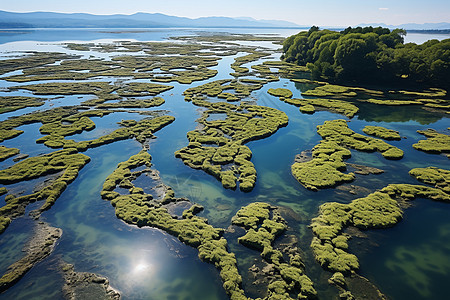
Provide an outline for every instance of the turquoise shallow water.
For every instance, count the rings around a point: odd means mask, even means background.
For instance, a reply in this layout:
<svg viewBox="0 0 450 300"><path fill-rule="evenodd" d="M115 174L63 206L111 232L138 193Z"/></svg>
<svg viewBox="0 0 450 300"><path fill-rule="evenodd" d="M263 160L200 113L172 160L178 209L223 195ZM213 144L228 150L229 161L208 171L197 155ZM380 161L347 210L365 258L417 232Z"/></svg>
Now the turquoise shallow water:
<svg viewBox="0 0 450 300"><path fill-rule="evenodd" d="M219 72L214 78L189 85L170 83L175 88L161 94L167 103L151 110L166 110L177 119L171 124L156 133L157 138L151 141L149 152L152 156L153 167L159 171L163 181L174 189L178 197L187 197L206 208L200 215L209 219L209 224L227 229L233 216L240 207L256 201L262 201L281 206L289 211L289 234L295 234L303 251L308 274L315 282L321 298L326 299L336 293L326 284L326 275L315 261L309 248L312 235L308 226L321 204L330 201L347 203L389 183L418 183L407 174L411 168L431 165L450 169L448 158L413 150L412 145L424 137L415 131L430 128L442 131L450 126L449 119L417 108L386 107L359 104L361 111L348 123L351 129L360 133L365 125L377 125L400 131L405 140L389 142L405 151L405 157L399 161L388 161L378 153L365 153L353 151L349 162L381 168L386 172L379 175L358 176L352 184L366 188L358 197L332 188L314 193L305 189L291 176L290 168L296 154L314 147L321 139L315 128L326 120L347 119L341 115L321 110L312 115L301 114L298 108L280 101L267 93L268 88L288 87L296 97L301 97L301 87L286 79L266 84L261 90L253 92L249 100L285 112L289 118L289 124L268 138L248 143L258 175L256 186L251 193L223 189L222 184L202 171L190 169L172 154L188 144L186 133L196 128L202 110L183 99L182 92L188 88L219 79L232 79L230 65L236 56L223 58L215 69ZM100 190L105 179L120 162L141 151L141 145L128 139L84 152L92 159L51 209L41 216L52 225L63 229L63 235L52 255L37 265L14 287L0 295L0 299L61 299L62 276L56 271L59 258L75 265L75 270L94 272L108 277L112 286L120 291L124 299L227 299L218 272L214 267L199 260L196 250L183 244L171 236L159 230L129 226L116 218L111 204L100 197ZM449 292L442 287L450 277L450 265L448 251L450 247L448 205L419 199L405 213L405 219L392 229L367 232L368 238L361 241L356 238L351 250L361 258L361 274L367 277L392 299L440 299ZM0 50L63 50L61 46L51 43L45 45L27 40L44 41L115 39L158 40L171 35L192 34L190 30L176 31L162 30L130 35L81 31L77 32L57 31L34 32L16 37L0 35ZM30 235L31 222L26 216L15 221L0 238L0 270L5 271L8 265L21 257L21 249ZM22 126L25 133L15 139L4 141L1 145L20 148L21 152L33 156L53 150L34 142L40 135L38 123ZM79 141L92 139L118 128L117 122L123 119L139 119L144 117L135 113L115 113L101 118L91 118L96 124L96 129L69 137ZM229 240L230 248L238 257L239 268L243 276L259 253L237 244L235 235L225 235ZM57 105L76 105L90 97L66 97ZM249 296L259 296L256 291L251 290L251 282L244 279L244 286L250 290ZM46 106L18 111L7 116L48 108ZM0 163L3 169L13 164L12 158ZM32 189L33 182L22 189ZM9 42L15 39L23 42Z"/></svg>

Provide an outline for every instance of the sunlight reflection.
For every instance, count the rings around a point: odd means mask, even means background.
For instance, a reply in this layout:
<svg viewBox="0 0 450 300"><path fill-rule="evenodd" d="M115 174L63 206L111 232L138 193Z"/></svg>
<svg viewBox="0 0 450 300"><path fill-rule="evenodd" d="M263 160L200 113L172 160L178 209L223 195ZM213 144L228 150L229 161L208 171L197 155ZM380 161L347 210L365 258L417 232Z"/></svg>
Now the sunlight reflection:
<svg viewBox="0 0 450 300"><path fill-rule="evenodd" d="M151 269L151 265L147 265L146 263L140 263L136 265L133 270L133 273L141 273L150 269Z"/></svg>

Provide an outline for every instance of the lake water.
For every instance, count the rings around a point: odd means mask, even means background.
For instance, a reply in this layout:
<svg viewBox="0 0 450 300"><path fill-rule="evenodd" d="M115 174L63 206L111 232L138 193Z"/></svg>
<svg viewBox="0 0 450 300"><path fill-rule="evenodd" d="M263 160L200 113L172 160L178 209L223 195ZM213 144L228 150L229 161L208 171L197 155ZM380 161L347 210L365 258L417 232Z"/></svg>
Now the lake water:
<svg viewBox="0 0 450 300"><path fill-rule="evenodd" d="M42 218L53 226L62 228L63 235L52 254L26 274L16 285L0 295L0 299L58 299L63 297L61 290L63 279L56 269L59 257L74 265L76 271L93 272L108 277L112 287L120 291L124 299L228 299L215 266L202 262L197 256L197 250L187 246L168 234L156 229L131 227L115 217L113 205L99 197L103 182L119 163L140 151L142 145L132 140L126 140L85 151L91 159L50 210L43 213ZM191 169L174 156L174 152L187 145L186 133L196 128L200 112L192 103L184 101L182 94L187 88L220 79L232 79L230 65L236 57L246 55L240 52L237 56L224 57L214 69L219 72L215 77L189 85L171 82L174 88L161 94L166 102L154 110L167 110L177 120L156 133L157 138L151 142L149 152L152 156L153 167L158 170L164 183L172 187L178 197L187 197L193 202L203 205L205 209L200 215L207 218L212 226L227 228L232 217L240 207L256 201L262 201L289 209L293 216L288 233L297 235L305 259L307 275L315 282L320 298L327 299L330 294L337 296L337 292L326 283L328 274L315 262L309 246L312 234L308 226L321 204L331 201L348 203L357 197L335 189L328 189L317 192L306 190L291 175L290 168L296 155L315 146L321 139L315 127L333 119L347 119L341 115L321 110L312 115L301 114L298 109L268 94L267 89L283 87L292 90L295 97L301 98L302 87L288 79L267 83L263 88L252 93L251 98L259 105L271 107L285 112L289 118L289 124L268 138L248 143L258 175L256 186L250 194L224 189L219 181L202 171ZM450 278L450 233L449 205L418 199L406 210L404 220L391 229L367 231L367 239L355 240L354 252L360 259L361 267L360 273L374 283L391 299L445 299L450 293L450 286L446 283ZM415 131L432 128L442 132L450 126L450 120L442 114L431 113L416 107L382 107L370 104L358 105L361 109L348 126L359 134L365 125L378 125L399 131L406 139L389 142L405 151L404 159L395 162L386 160L378 153L365 153L354 151L348 162L382 168L386 172L379 175L358 176L352 184L374 190L392 183L418 183L407 174L411 168L431 166L450 169L450 162L445 156L428 154L413 149L411 145L424 138ZM206 30L186 29L138 30L134 32L106 29L56 30L23 30L0 32L0 56L9 57L28 51L51 51L105 58L115 54L67 50L60 43L75 42L110 43L116 41L161 41L170 37L195 34ZM26 215L13 221L12 225L0 236L0 269L3 273L9 265L23 255L21 249L29 237L34 222ZM9 147L19 147L21 152L33 156L53 151L34 141L41 136L38 124L22 125L23 135L0 144ZM97 125L95 130L70 137L78 141L92 139L118 128L117 122L123 119L138 119L143 117L132 113L115 113L101 118L91 118ZM6 114L0 114L1 119L51 107L78 104L93 97L88 94L49 99L43 107L27 108ZM296 30L260 29L209 29L214 32L293 35ZM259 255L230 240L238 256L239 267L243 276L251 258ZM406 41L421 43L428 38L445 38L440 36L409 34ZM14 164L11 158L0 163L3 169ZM0 79L0 88L17 85ZM260 42L245 42L252 45L265 46ZM261 63L261 61L246 63L246 67ZM11 95L0 89L0 96ZM16 95L31 93L19 90ZM222 119L221 114L210 119ZM15 189L26 189L18 184Z"/></svg>

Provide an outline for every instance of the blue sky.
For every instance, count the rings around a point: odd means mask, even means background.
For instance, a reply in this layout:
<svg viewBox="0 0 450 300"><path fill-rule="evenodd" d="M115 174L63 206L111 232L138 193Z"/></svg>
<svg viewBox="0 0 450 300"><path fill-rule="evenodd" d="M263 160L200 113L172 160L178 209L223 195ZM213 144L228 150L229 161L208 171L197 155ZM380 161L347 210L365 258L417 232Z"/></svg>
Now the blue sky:
<svg viewBox="0 0 450 300"><path fill-rule="evenodd" d="M251 17L258 19L274 19L291 21L301 25L321 25L352 26L362 23L383 23L395 25L406 23L427 23L450 22L450 0L430 0L426 1L412 0L322 0L313 1L293 0L274 1L270 0L225 0L221 1L201 0L190 1L186 0L98 0L2 0L0 4L0 10L20 12L41 11L68 12L81 12L97 14L131 14L136 12L161 13L192 18L208 16Z"/></svg>

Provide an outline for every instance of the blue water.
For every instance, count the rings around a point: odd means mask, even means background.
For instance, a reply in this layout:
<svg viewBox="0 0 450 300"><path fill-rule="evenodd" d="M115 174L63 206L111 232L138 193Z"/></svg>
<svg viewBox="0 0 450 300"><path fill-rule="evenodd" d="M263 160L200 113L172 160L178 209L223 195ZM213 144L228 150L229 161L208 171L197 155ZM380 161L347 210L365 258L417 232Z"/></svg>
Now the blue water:
<svg viewBox="0 0 450 300"><path fill-rule="evenodd" d="M324 299L332 289L327 285L324 273L313 259L309 246L312 235L308 226L321 204L331 201L347 203L389 183L418 183L407 174L411 168L431 165L449 169L450 163L446 156L424 153L413 149L411 145L425 137L415 131L430 128L442 131L450 126L449 120L441 114L434 114L415 107L384 107L356 102L361 111L348 123L350 128L360 134L365 125L378 125L399 131L406 139L388 142L406 151L401 161L388 161L378 153L365 153L353 151L349 162L381 168L386 172L379 175L358 176L352 184L367 189L357 197L332 188L314 193L305 189L292 177L290 169L296 154L312 148L321 140L315 129L327 120L348 118L328 111L319 111L311 115L300 113L298 108L281 101L267 93L268 88L289 88L296 98L301 98L301 86L286 79L269 83L246 99L285 112L289 118L289 124L268 138L248 143L258 176L254 190L249 193L224 189L219 181L200 170L191 169L172 154L188 144L186 133L196 128L196 122L203 110L184 100L182 93L187 89L218 79L233 79L230 65L236 58L247 53L239 54L221 58L218 66L211 67L219 72L211 79L190 84L168 83L175 88L160 94L166 101L163 105L149 110L165 110L177 119L156 133L157 138L151 141L149 150L154 168L159 171L163 182L173 188L178 197L187 197L193 202L203 205L205 209L200 215L206 217L213 226L228 228L232 217L240 207L256 201L263 201L289 209L293 216L289 221L290 231L298 237L306 262L308 275L316 282ZM50 210L43 213L42 218L53 226L63 228L63 235L52 255L37 265L11 289L0 295L0 299L61 299L62 276L56 272L59 258L75 265L75 271L94 272L108 277L112 286L121 292L123 299L227 299L217 269L197 258L197 250L183 244L173 237L159 230L128 225L116 218L112 205L99 196L104 179L122 162L141 150L141 145L133 140L127 140L84 151L91 159ZM367 277L392 299L441 299L449 292L441 286L450 278L450 263L448 257L450 224L447 205L420 199L415 206L405 211L405 219L392 229L369 232L370 242L363 243L365 248L356 248L354 253L361 257L361 274ZM61 44L70 41L93 42L110 42L120 40L143 41L160 41L172 36L191 35L200 32L194 29L178 29L144 30L134 33L100 29L59 30L27 30L0 34L0 55L14 55L28 51L55 51L109 59L117 53L84 52L65 49ZM0 237L0 271L4 272L9 265L23 255L21 249L30 235L31 220L25 216L16 220ZM93 139L119 128L117 123L123 119L139 120L145 117L136 113L117 112L103 117L91 117L97 128L66 138L81 141ZM11 140L4 141L1 145L19 148L22 153L34 156L54 151L36 142L41 124L37 123L19 127L26 132ZM93 96L79 95L47 100L43 106L24 109L0 115L1 119L58 106L77 105ZM231 241L231 249L237 253L242 276L250 257L258 257L257 253ZM297 32L291 30L233 29L210 29L215 32L280 34L285 37ZM3 169L14 163L11 158L0 163ZM0 88L18 84L4 81L0 79ZM29 91L19 90L14 95L33 95ZM243 64L248 68L265 60ZM267 43L245 42L252 45L267 46ZM98 77L95 81L110 81L115 79ZM0 90L0 96L13 94ZM272 49L280 46L271 44Z"/></svg>

